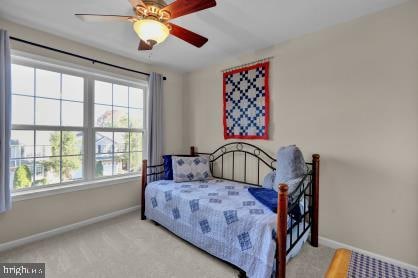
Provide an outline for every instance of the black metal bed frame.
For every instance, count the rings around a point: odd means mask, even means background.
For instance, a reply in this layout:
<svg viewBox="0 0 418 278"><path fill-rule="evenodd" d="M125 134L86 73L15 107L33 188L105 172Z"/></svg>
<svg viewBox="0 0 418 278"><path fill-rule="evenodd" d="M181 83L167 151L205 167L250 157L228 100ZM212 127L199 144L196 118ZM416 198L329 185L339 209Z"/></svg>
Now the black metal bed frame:
<svg viewBox="0 0 418 278"><path fill-rule="evenodd" d="M261 162L267 167L274 171L277 168L273 165L276 163L276 159L275 159L264 151L256 146L251 144L240 142L235 142L226 144L220 147L212 153L195 153L201 155L208 155L211 165L211 170L213 174L213 165L219 160L221 161L221 175L219 176L213 175L217 178L226 179L224 176L224 157L229 154L232 154L232 177L231 181L235 181L235 154L240 153L244 154L244 180L240 181L246 184L260 186L260 167ZM247 162L248 158L252 158L257 159L257 183L253 183L247 182Z"/></svg>
<svg viewBox="0 0 418 278"><path fill-rule="evenodd" d="M276 170L277 165L277 160L260 148L252 144L241 142L231 142L220 147L212 153L195 152L196 155L205 155L209 156L210 167L213 177L226 180L239 182L250 185L257 186L261 186L260 181L260 168L263 164L271 170ZM293 210L298 206L301 199L303 198L304 210L300 218L297 220L290 216L291 224L287 229L290 239L290 244L285 253L288 254L310 228L312 221L312 206L313 202L312 187L312 163L306 162L308 168L308 172L296 188L289 196L289 203L288 210L289 212ZM243 167L244 181L235 179L235 153L244 153L244 169ZM257 183L247 182L247 160L252 158L257 160ZM224 156L229 154L232 154L232 179L224 178ZM214 164L220 159L221 167L221 171L220 175L214 175ZM293 241L293 235L292 231L295 226L297 230L296 239L297 240ZM302 220L303 224L303 228L301 231L299 225ZM308 203L309 209L305 210ZM307 219L309 223L305 223Z"/></svg>
<svg viewBox="0 0 418 278"><path fill-rule="evenodd" d="M260 166L264 166L271 170L275 170L277 166L277 160L257 146L243 142L232 142L221 146L212 153L196 152L195 147L191 147L191 152L189 156L208 156L210 164L210 169L214 178L238 182L255 186L261 186L260 181ZM316 247L318 238L317 232L318 222L318 192L319 180L319 155L315 155L312 163L306 162L308 171L294 191L288 195L288 206L287 210L288 214L298 207L302 199L304 210L298 220L291 216L290 226L287 227L286 234L289 235L289 246L286 247L286 256L309 230L313 225L314 217L316 223L314 229L311 234L311 244ZM145 161L146 170L143 169L143 177L145 174L145 183L162 179L164 172L164 164L151 166L147 166ZM255 159L257 167L257 183L252 183L247 180L247 171L248 159ZM243 172L244 180L235 179L235 171L236 167L235 156L239 153L244 154L244 159ZM224 174L225 158L227 154L232 154L232 179L226 178ZM220 174L214 173L214 165L219 162L220 164ZM296 228L296 238L293 237L293 229ZM315 190L314 183L315 181L317 185ZM315 156L317 159L315 166ZM302 223L302 229L299 224Z"/></svg>

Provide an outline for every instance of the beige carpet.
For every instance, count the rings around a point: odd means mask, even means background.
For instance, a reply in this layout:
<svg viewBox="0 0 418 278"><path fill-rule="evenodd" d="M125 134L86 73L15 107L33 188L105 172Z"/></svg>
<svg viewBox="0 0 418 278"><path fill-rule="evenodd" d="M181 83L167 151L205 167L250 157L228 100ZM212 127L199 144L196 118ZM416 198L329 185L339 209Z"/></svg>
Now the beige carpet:
<svg viewBox="0 0 418 278"><path fill-rule="evenodd" d="M126 215L28 245L0 254L0 262L46 262L46 277L58 277L62 278L71 277L127 277L183 277L217 277L221 278L238 277L238 271L227 264L203 252L173 235L163 228L155 225L151 221L139 221L139 212ZM288 263L287 277L322 277L333 255L333 250L325 247L314 248L307 243L297 257Z"/></svg>

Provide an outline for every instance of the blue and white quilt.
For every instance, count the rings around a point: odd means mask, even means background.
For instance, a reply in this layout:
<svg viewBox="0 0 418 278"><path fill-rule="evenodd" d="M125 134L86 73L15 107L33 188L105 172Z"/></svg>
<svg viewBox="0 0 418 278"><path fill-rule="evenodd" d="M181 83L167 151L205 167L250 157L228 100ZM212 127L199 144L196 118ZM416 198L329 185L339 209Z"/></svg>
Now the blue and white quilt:
<svg viewBox="0 0 418 278"><path fill-rule="evenodd" d="M174 233L220 259L227 261L237 266L246 272L248 277L264 278L271 277L275 260L276 240L276 221L277 215L256 200L248 191L249 185L217 179L215 180L178 183L168 180L162 180L150 183L146 188L145 197L145 214L147 218L155 221L164 226ZM299 248L307 240L307 232L305 237L300 241Z"/></svg>

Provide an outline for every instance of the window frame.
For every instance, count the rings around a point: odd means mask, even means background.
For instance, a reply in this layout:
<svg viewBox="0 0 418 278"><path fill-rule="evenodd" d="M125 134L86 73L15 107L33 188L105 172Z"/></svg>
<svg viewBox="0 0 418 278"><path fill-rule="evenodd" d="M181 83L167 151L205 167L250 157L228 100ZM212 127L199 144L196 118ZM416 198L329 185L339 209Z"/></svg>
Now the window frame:
<svg viewBox="0 0 418 278"><path fill-rule="evenodd" d="M33 186L21 189L16 189L12 188L12 195L22 195L32 192L49 190L72 187L79 185L87 188L89 184L95 184L100 183L107 184L115 179L119 183L125 180L128 182L133 178L141 176L141 171L133 173L100 177L95 177L95 161L96 155L95 134L97 129L94 125L94 115L95 111L94 94L94 81L96 80L137 88L143 91L143 129L134 129L126 128L127 132L138 132L142 133L142 154L144 159L147 145L146 138L147 107L148 87L146 79L135 79L130 77L79 65L28 53L19 51L12 51L12 59L11 63L60 73L80 77L84 79L83 119L83 126L76 127L70 126L56 126L38 125L34 122L32 125L12 124L12 130L54 131L83 131L83 154L81 155L83 162L82 170L83 174L82 179L70 181L61 181L57 183L39 186ZM102 128L109 132L113 132L114 128ZM60 109L60 116L62 113L62 109ZM33 99L37 98L34 94ZM33 136L36 137L36 131Z"/></svg>
<svg viewBox="0 0 418 278"><path fill-rule="evenodd" d="M129 133L133 132L138 133L142 133L142 142L143 146L142 151L142 156L145 152L146 146L145 142L146 132L146 119L147 111L146 104L148 91L143 87L138 87L132 86L132 83L120 81L121 82L116 83L111 79L104 77L99 77L93 79L90 83L90 91L92 96L91 107L90 111L92 112L91 122L88 129L93 130L93 134L91 138L89 138L93 141L89 143L91 147L90 148L93 152L87 156L92 159L94 163L88 163L95 167L96 159L96 149L95 134L98 132L108 132L113 133L122 132ZM109 128L105 127L96 127L94 122L95 118L95 94L96 94L94 86L95 86L94 81L99 81L104 82L131 87L143 90L143 121L142 128L130 128L129 126L126 128L113 127ZM93 175L91 180L105 180L114 177L119 177L132 176L132 173L98 177L94 175L94 168L89 173ZM112 166L112 173L113 171L115 155L115 143L113 135ZM114 105L112 100L112 109L113 111ZM131 154L130 149L127 153ZM112 116L112 125L113 123L113 114ZM112 96L113 99L113 93Z"/></svg>

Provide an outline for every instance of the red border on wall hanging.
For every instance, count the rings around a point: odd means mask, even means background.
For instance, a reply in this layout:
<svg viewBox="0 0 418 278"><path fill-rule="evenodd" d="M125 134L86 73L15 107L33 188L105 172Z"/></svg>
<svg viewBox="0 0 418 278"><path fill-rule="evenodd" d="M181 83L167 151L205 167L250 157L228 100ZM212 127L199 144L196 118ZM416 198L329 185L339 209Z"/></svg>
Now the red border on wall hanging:
<svg viewBox="0 0 418 278"><path fill-rule="evenodd" d="M223 113L224 139L268 139L270 105L269 100L269 61L237 69L223 73ZM260 69L264 72L264 79L264 83L261 89L261 99L264 99L264 105L255 103L259 100L260 96L253 98L249 97L249 93L256 94L260 94L258 87L254 84L257 80L249 80L249 72L253 71L256 75L255 79L256 79ZM259 123L256 119L256 123L254 123L254 114L253 118L248 111L248 109L242 109L242 100L249 101L250 99L251 107L260 113L264 114L264 123ZM254 124L246 127L237 122L240 121L246 123L250 122ZM227 85L228 82L235 88L227 92ZM247 86L241 87L241 81L250 82ZM238 111L239 115L232 115L234 111ZM231 99L233 94L235 94L235 101ZM236 98L238 93L240 96L238 101ZM251 130L247 128L255 128L257 131ZM229 103L229 107L227 107L228 101ZM235 83L233 79L237 80ZM230 126L232 122L232 127Z"/></svg>

